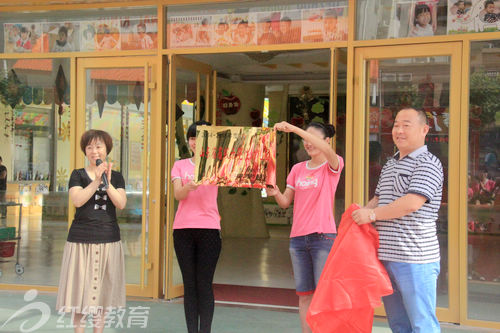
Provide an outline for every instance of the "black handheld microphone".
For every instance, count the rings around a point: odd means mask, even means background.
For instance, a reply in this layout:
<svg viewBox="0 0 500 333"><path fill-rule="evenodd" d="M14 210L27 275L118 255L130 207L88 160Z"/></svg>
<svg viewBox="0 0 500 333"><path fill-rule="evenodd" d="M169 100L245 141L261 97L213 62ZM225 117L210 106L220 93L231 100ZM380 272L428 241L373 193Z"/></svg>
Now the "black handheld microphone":
<svg viewBox="0 0 500 333"><path fill-rule="evenodd" d="M103 185L103 190L107 190L109 188L109 184L106 173L105 171L102 175L102 180L104 187ZM96 162L96 166L98 166L103 163L101 159L97 159Z"/></svg>

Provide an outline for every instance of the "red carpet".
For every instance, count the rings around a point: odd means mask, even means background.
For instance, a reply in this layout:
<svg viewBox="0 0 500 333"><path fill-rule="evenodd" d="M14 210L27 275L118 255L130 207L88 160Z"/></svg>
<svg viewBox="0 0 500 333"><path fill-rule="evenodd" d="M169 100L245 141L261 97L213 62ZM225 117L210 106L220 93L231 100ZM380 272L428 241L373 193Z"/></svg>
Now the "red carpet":
<svg viewBox="0 0 500 333"><path fill-rule="evenodd" d="M213 284L215 299L217 301L224 301L263 304L282 306L298 306L298 297L293 289L258 287L244 286L220 284Z"/></svg>

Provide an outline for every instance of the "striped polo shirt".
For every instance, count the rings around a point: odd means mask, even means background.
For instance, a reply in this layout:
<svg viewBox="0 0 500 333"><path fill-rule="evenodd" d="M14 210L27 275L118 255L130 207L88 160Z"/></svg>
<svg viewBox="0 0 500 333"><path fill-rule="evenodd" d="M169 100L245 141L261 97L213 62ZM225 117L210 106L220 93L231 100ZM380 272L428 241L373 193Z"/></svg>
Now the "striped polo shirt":
<svg viewBox="0 0 500 333"><path fill-rule="evenodd" d="M378 256L380 260L410 263L428 263L440 261L440 253L436 230L436 222L442 198L443 170L440 160L428 151L427 146L424 145L406 156L399 161L399 151L383 167L375 193L379 197L378 206L384 206L409 193L417 194L426 198L424 205L418 210L402 217L389 220L378 220L375 225L379 233L379 244Z"/></svg>

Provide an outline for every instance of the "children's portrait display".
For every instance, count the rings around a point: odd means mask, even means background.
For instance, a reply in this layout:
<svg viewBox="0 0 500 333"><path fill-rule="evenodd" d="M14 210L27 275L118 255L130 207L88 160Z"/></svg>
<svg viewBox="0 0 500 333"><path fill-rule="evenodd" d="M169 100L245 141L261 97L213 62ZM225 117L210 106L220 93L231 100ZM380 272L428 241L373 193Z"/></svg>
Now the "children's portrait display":
<svg viewBox="0 0 500 333"><path fill-rule="evenodd" d="M214 46L226 46L230 45L231 35L230 37L229 25L226 19L228 19L223 15L216 15L215 18L214 28L214 32L213 37L214 35L213 43L214 41Z"/></svg>
<svg viewBox="0 0 500 333"><path fill-rule="evenodd" d="M458 0L448 0L447 34L479 32L492 32L500 30L500 0L472 0L468 1Z"/></svg>
<svg viewBox="0 0 500 333"><path fill-rule="evenodd" d="M134 19L127 19L129 18L121 20L120 26L121 48L123 50L134 50L153 49L157 48L157 42L158 24L156 18Z"/></svg>
<svg viewBox="0 0 500 333"><path fill-rule="evenodd" d="M275 12L267 13L269 12L257 13L257 44L262 45L289 43L299 43L301 39L301 11L297 10L291 11Z"/></svg>
<svg viewBox="0 0 500 333"><path fill-rule="evenodd" d="M436 19L433 20L433 10L430 3L418 3L414 5L412 12L413 15L410 16L410 22L409 37L433 36L435 29L433 24Z"/></svg>
<svg viewBox="0 0 500 333"><path fill-rule="evenodd" d="M209 46L213 45L213 27L211 23L211 16L207 16L202 18L200 22L198 22L195 28L196 34L195 33L196 39L196 45L199 46Z"/></svg>
<svg viewBox="0 0 500 333"><path fill-rule="evenodd" d="M186 47L191 47L195 46L195 36L194 27L196 24L195 18L187 17L178 17L172 18L168 25L169 32L167 40L169 47L173 48Z"/></svg>
<svg viewBox="0 0 500 333"><path fill-rule="evenodd" d="M44 52L43 47L42 31L40 23L4 23L4 53L31 53Z"/></svg>
<svg viewBox="0 0 500 333"><path fill-rule="evenodd" d="M324 34L323 32L324 41L347 40L347 15L345 7L340 7L336 8L331 8L324 11L323 16Z"/></svg>
<svg viewBox="0 0 500 333"><path fill-rule="evenodd" d="M317 42L343 40L347 40L347 3L339 2L331 2L325 8L299 9L299 5L280 6L280 10L268 10L271 8L254 8L246 10L241 10L237 13L222 13L218 12L211 15L185 16L168 16L167 33L168 38L167 43L169 48L183 48L217 46L232 46L265 45L307 42Z"/></svg>
<svg viewBox="0 0 500 333"><path fill-rule="evenodd" d="M302 42L318 42L342 40L347 40L347 11L345 7L334 7L330 8L326 8L302 10L302 26L301 30L302 38Z"/></svg>
<svg viewBox="0 0 500 333"><path fill-rule="evenodd" d="M59 22L55 23L50 23L44 24L44 35L48 36L48 40L49 48L50 52L70 52L79 50L79 23L65 22Z"/></svg>
<svg viewBox="0 0 500 333"><path fill-rule="evenodd" d="M320 9L309 9L302 11L302 42L323 42L323 16L324 10Z"/></svg>
<svg viewBox="0 0 500 333"><path fill-rule="evenodd" d="M96 49L99 51L121 50L120 37L120 21L115 19L110 20L100 20L97 25L96 30Z"/></svg>
<svg viewBox="0 0 500 333"><path fill-rule="evenodd" d="M233 14L229 16L229 27L231 39L231 45L237 46L240 45L256 45L256 17L254 13L240 13L238 14Z"/></svg>
<svg viewBox="0 0 500 333"><path fill-rule="evenodd" d="M96 48L96 29L93 23L94 22L81 22L80 27L80 51L94 51Z"/></svg>

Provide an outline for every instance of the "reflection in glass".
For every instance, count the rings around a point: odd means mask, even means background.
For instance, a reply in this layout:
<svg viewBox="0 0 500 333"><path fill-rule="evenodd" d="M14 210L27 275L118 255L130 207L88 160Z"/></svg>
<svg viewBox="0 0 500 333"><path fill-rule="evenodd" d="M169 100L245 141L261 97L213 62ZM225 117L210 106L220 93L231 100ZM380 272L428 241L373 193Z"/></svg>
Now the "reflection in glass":
<svg viewBox="0 0 500 333"><path fill-rule="evenodd" d="M449 130L449 97L450 57L442 56L440 57L408 58L381 60L371 60L367 71L369 84L369 153L367 193L372 198L378 181L378 177L383 166L396 152L392 137L392 129L395 116L400 109L407 107L411 107L424 110L427 115L430 129L426 139L426 144L430 152L439 158L443 166L444 177L442 204L436 225L441 254L441 270L438 280L437 303L438 307L448 307L449 303L448 296L448 211L447 207L448 197L448 183L447 176L448 172Z"/></svg>
<svg viewBox="0 0 500 333"><path fill-rule="evenodd" d="M468 287L468 316L472 319L498 321L500 289L500 167L499 159L500 155L500 107L498 101L500 94L500 67L497 59L500 54L500 41L495 41L471 43L471 64L469 102L469 143L468 186L467 190L468 206L467 226L468 230L468 267L467 271Z"/></svg>
<svg viewBox="0 0 500 333"><path fill-rule="evenodd" d="M69 104L70 88L70 61L66 59L4 59L0 79L0 155L7 170L7 179L6 190L0 198L0 215L6 214L6 218L0 218L0 227L15 227L21 238L14 247L19 255L19 263L23 269L17 271L14 258L1 258L10 262L0 263L1 283L15 284L58 285L60 265L62 258L62 252L67 235L68 194L67 187L69 177L70 151L70 108ZM1 207L7 202L22 203L22 217L20 230L18 230L19 206Z"/></svg>
<svg viewBox="0 0 500 333"><path fill-rule="evenodd" d="M117 212L118 221L120 226L122 242L125 250L126 270L126 281L130 284L140 284L142 244L142 221L143 209L142 202L143 194L147 195L148 184L142 183L148 179L143 179L144 144L145 129L144 106L144 68L114 68L112 69L94 69L86 71L86 129L105 129L113 139L113 149L108 156L108 162L113 163L113 168L121 172L125 180L127 196L127 205L125 209Z"/></svg>
<svg viewBox="0 0 500 333"><path fill-rule="evenodd" d="M335 88L337 96L336 111L336 119L334 123L336 130L335 138L334 139L336 153L345 159L346 155L346 91L347 83L346 85L347 69L345 65L347 62L347 49L336 49L337 54L336 59L337 73L335 73L337 82L337 86ZM345 204L345 169L341 174L339 182L336 189L334 208L335 206L335 220L338 226L340 222L342 213L344 212Z"/></svg>

